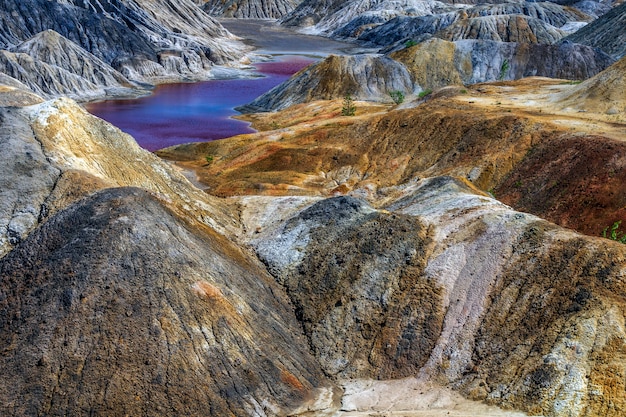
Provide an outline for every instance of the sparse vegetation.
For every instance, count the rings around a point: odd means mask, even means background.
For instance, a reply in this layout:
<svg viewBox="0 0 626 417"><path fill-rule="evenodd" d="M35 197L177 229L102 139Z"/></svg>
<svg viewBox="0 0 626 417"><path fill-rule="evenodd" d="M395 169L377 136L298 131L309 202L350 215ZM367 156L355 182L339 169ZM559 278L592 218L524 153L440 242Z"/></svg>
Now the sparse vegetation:
<svg viewBox="0 0 626 417"><path fill-rule="evenodd" d="M395 104L401 104L403 101L404 103L405 96L403 92L398 90L394 90L389 92L390 97L391 97Z"/></svg>
<svg viewBox="0 0 626 417"><path fill-rule="evenodd" d="M618 230L621 224L621 220L614 222L612 226L608 226L603 230L602 235L603 237L622 243L626 244L626 234L622 231Z"/></svg>
<svg viewBox="0 0 626 417"><path fill-rule="evenodd" d="M405 48L409 48L413 46L417 45L417 42L411 39L405 42Z"/></svg>
<svg viewBox="0 0 626 417"><path fill-rule="evenodd" d="M210 165L214 160L214 156L209 154L210 155L206 155L205 159L207 163L207 165Z"/></svg>
<svg viewBox="0 0 626 417"><path fill-rule="evenodd" d="M460 92L462 94L468 94L468 90L466 89L461 89Z"/></svg>
<svg viewBox="0 0 626 417"><path fill-rule="evenodd" d="M427 89L422 91L421 91L418 96L419 98L423 98L431 94L432 92L432 90L431 89Z"/></svg>
<svg viewBox="0 0 626 417"><path fill-rule="evenodd" d="M276 130L280 128L280 126L276 121L272 121L270 124L270 128L273 130Z"/></svg>
<svg viewBox="0 0 626 417"><path fill-rule="evenodd" d="M506 75L506 74L510 67L508 59L505 59L502 64L500 69L499 78L497 79L502 80L503 80Z"/></svg>
<svg viewBox="0 0 626 417"><path fill-rule="evenodd" d="M356 107L354 103L354 101L351 95L347 94L344 98L343 102L343 106L341 112L342 116L354 116L356 112Z"/></svg>

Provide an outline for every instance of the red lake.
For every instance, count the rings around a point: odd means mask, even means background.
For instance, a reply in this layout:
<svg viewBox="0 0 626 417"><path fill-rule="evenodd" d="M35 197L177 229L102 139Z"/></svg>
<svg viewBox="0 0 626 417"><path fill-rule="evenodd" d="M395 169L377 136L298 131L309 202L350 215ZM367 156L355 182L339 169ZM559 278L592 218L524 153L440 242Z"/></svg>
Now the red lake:
<svg viewBox="0 0 626 417"><path fill-rule="evenodd" d="M190 83L169 84L158 86L150 96L136 99L117 100L89 103L86 107L89 112L111 123L134 137L140 146L151 151L184 143L216 140L240 134L255 132L247 123L229 117L238 114L233 108L247 103L285 81L293 74L315 61L315 59L302 56L281 56L274 61L253 64L260 77L245 79L227 79Z"/></svg>

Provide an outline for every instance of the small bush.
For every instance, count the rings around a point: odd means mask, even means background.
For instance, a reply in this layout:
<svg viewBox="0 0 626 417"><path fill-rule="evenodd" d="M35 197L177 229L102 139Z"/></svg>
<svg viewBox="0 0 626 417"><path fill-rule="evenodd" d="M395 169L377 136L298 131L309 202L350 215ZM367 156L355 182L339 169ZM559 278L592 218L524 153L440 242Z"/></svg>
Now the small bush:
<svg viewBox="0 0 626 417"><path fill-rule="evenodd" d="M210 165L214 160L214 156L212 155L207 155L205 158L205 159L207 163L207 165Z"/></svg>
<svg viewBox="0 0 626 417"><path fill-rule="evenodd" d="M502 80L503 80L506 75L506 73L509 69L510 65L509 66L509 61L506 59L505 59L502 64L500 69L499 78L497 79Z"/></svg>
<svg viewBox="0 0 626 417"><path fill-rule="evenodd" d="M413 46L417 45L417 42L411 39L405 42L405 48L409 48Z"/></svg>
<svg viewBox="0 0 626 417"><path fill-rule="evenodd" d="M432 90L431 89L427 89L422 91L421 91L418 96L419 98L423 98L431 94L432 92Z"/></svg>
<svg viewBox="0 0 626 417"><path fill-rule="evenodd" d="M395 104L400 104L404 101L405 97L404 93L402 91L396 90L394 91L390 91L389 94Z"/></svg>
<svg viewBox="0 0 626 417"><path fill-rule="evenodd" d="M354 101L350 94L348 94L344 97L343 106L341 112L342 116L354 116L356 112L356 107L354 103Z"/></svg>
<svg viewBox="0 0 626 417"><path fill-rule="evenodd" d="M602 235L603 237L626 244L626 236L623 232L618 230L621 224L621 221L615 221L612 226L608 226L603 230Z"/></svg>

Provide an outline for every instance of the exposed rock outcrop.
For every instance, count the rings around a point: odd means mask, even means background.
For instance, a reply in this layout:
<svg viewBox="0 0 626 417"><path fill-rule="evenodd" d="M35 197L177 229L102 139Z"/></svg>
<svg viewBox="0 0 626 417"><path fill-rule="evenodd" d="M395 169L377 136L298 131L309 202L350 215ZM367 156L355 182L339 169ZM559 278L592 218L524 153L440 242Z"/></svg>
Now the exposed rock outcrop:
<svg viewBox="0 0 626 417"><path fill-rule="evenodd" d="M377 55L366 55L344 56L331 55L322 62L312 65L297 73L284 83L278 86L246 105L236 108L242 112L252 112L284 109L292 105L309 101L323 99L332 99L349 95L358 100L381 101L389 101L389 91L402 91L412 93L414 88L410 73L402 64L385 56Z"/></svg>
<svg viewBox="0 0 626 417"><path fill-rule="evenodd" d="M66 96L76 99L96 99L108 96L126 96L140 94L147 91L132 83L120 73L107 64L74 43L64 38L54 31L49 30L41 33L14 48L14 52L0 51L0 71L26 84L31 90L44 97Z"/></svg>
<svg viewBox="0 0 626 417"><path fill-rule="evenodd" d="M476 40L449 42L438 39L432 39L420 44L386 55L332 56L299 72L285 82L246 105L236 108L242 112L274 111L287 108L291 105L315 100L340 98L350 93L355 99L382 102L391 102L388 92L397 90L404 93L407 97L424 90L430 90L448 85L468 84L505 79L515 79L531 76L542 76L576 80L589 78L606 68L614 62L609 56L593 48L575 44L544 45Z"/></svg>
<svg viewBox="0 0 626 417"><path fill-rule="evenodd" d="M568 40L599 48L616 59L618 59L626 55L626 32L623 27L626 27L626 2L615 7L605 14L590 24L566 38Z"/></svg>
<svg viewBox="0 0 626 417"><path fill-rule="evenodd" d="M0 409L5 416L47 414L170 415L288 415L320 407L331 408L333 388L310 353L289 303L276 282L249 255L218 234L198 223L184 223L176 213L146 191L130 188L104 190L56 214L0 261L0 368L5 377L0 385Z"/></svg>
<svg viewBox="0 0 626 417"><path fill-rule="evenodd" d="M2 0L0 4L0 47L10 49L46 30L53 30L86 50L134 81L160 82L182 78L205 78L209 76L211 67L214 63L220 64L237 60L243 56L244 45L236 41L233 36L189 0L179 2L136 0L127 1L113 0L102 1L74 0L63 2L54 2L43 0L29 0L17 2Z"/></svg>
<svg viewBox="0 0 626 417"><path fill-rule="evenodd" d="M0 257L23 239L48 216L87 194L99 189L115 186L136 186L146 189L180 209L180 215L184 217L191 214L193 218L225 233L233 233L236 225L235 221L227 216L224 204L193 187L182 175L150 153L141 149L132 138L105 122L91 115L71 100L61 99L29 107L0 109L0 145L5 155L2 174L3 185L0 189Z"/></svg>
<svg viewBox="0 0 626 417"><path fill-rule="evenodd" d="M397 1L389 0L376 0L372 1L366 0L347 1L331 0L322 1L310 0L304 0L292 13L284 17L281 21L282 25L299 27L304 33L320 34L328 36L334 33L339 34L345 32L345 27L351 26L350 32L358 32L356 22L361 26L368 27L371 22L381 23L394 17L403 15L422 16L454 10L440 1L406 0Z"/></svg>
<svg viewBox="0 0 626 417"><path fill-rule="evenodd" d="M457 11L417 17L399 16L383 24L366 31L359 36L359 40L371 45L388 46L407 40L418 42L424 39L429 35L433 35L453 24L457 24L455 31L460 31L460 27L467 27L481 23L486 23L484 18L488 16L494 17L491 22L498 16L499 24L490 26L491 38L498 32L505 30L506 26L502 19L509 19L513 16L525 16L541 20L544 24L532 20L528 21L529 25L512 35L508 33L498 37L523 39L530 37L541 43L551 43L562 36L561 32L554 30L572 22L587 22L593 19L589 16L572 8L545 2L537 3L524 3L508 3L489 5L483 5ZM470 37L474 39L486 37L486 30L482 34L476 29ZM511 23L525 23L516 17ZM539 37L534 35L534 31L542 33ZM482 18L482 20L467 20ZM445 32L446 36L441 37L451 37Z"/></svg>
<svg viewBox="0 0 626 417"><path fill-rule="evenodd" d="M624 394L613 389L620 384L626 350L623 312L626 300L622 285L626 262L626 247L606 240L583 237L527 214L517 213L456 180L441 177L420 181L405 191L405 196L378 212L360 201L344 197L321 201L291 217L288 221L261 231L251 242L292 298L316 356L327 373L344 377L395 377L407 375L447 381L472 397L546 416L621 415L626 409Z"/></svg>
<svg viewBox="0 0 626 417"><path fill-rule="evenodd" d="M213 16L232 18L261 19L277 19L282 17L293 11L299 2L299 0L230 0L226 1L220 0L208 0L202 7L204 11Z"/></svg>
<svg viewBox="0 0 626 417"><path fill-rule="evenodd" d="M453 41L465 39L479 39L506 42L548 44L552 44L559 40L567 34L542 20L536 18L519 15L497 15L495 16L484 16L460 20L457 21L446 28L436 33L436 36L448 40Z"/></svg>

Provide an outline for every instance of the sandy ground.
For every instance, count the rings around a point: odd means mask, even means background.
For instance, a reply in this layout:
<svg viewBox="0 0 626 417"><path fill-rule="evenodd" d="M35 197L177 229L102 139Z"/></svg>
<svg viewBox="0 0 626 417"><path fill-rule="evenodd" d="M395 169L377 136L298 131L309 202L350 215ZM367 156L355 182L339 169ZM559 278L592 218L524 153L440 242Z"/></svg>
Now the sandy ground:
<svg viewBox="0 0 626 417"><path fill-rule="evenodd" d="M522 417L528 415L520 412L504 410L478 402L465 399L459 394L451 390L412 378L400 379L402 380L386 381L358 380L348 381L343 384L345 392L342 401L342 410L335 417L499 417Z"/></svg>

